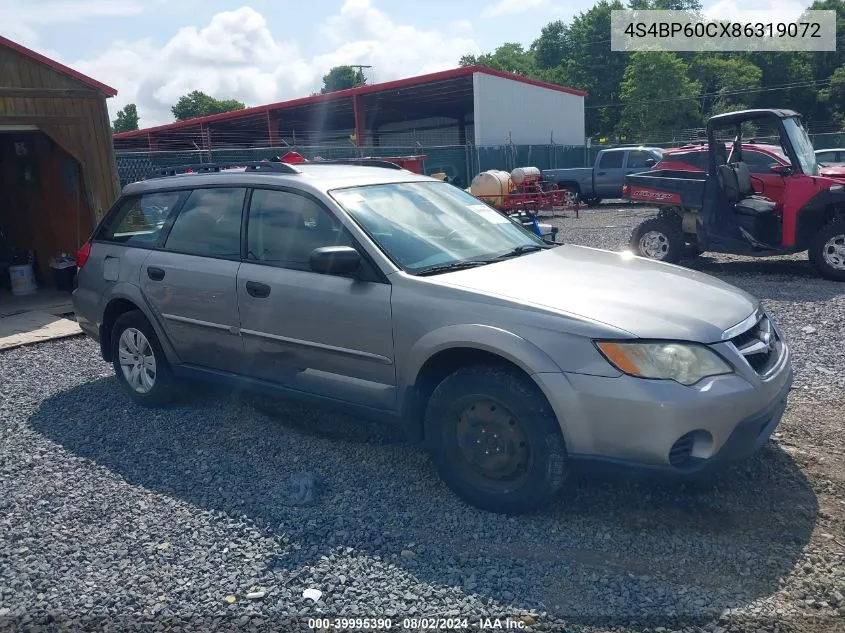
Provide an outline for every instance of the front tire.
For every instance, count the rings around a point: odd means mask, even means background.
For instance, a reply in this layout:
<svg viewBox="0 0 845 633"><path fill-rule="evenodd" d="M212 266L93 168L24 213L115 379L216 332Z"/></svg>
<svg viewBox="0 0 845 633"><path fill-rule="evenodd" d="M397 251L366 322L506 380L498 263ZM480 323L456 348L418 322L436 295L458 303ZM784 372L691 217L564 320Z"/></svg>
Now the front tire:
<svg viewBox="0 0 845 633"><path fill-rule="evenodd" d="M523 514L548 503L563 484L567 471L566 449L556 417L544 395L529 378L509 369L490 365L477 365L459 369L441 382L429 399L425 419L425 432L429 452L443 481L465 502L487 511L513 515Z"/></svg>
<svg viewBox="0 0 845 633"><path fill-rule="evenodd" d="M669 263L676 263L680 261L686 248L685 237L680 223L672 222L664 218L659 217L646 220L636 227L632 234L630 245L633 252L639 256Z"/></svg>
<svg viewBox="0 0 845 633"><path fill-rule="evenodd" d="M122 314L114 324L111 335L111 354L113 367L121 386L136 403L145 406L160 406L173 401L177 394L176 380L170 369L158 339L151 325L140 311L135 310Z"/></svg>
<svg viewBox="0 0 845 633"><path fill-rule="evenodd" d="M812 239L808 252L810 262L819 274L824 278L836 281L845 281L845 220L840 218L832 221L822 227Z"/></svg>

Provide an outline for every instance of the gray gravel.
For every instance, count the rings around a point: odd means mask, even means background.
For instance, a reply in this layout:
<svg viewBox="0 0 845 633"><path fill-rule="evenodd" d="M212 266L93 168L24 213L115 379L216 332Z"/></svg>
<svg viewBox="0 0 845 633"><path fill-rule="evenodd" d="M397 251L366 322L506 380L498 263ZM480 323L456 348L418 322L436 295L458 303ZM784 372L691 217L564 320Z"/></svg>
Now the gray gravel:
<svg viewBox="0 0 845 633"><path fill-rule="evenodd" d="M264 403L247 396L201 392L173 408L149 412L130 404L92 342L78 337L0 353L0 631L41 622L58 630L81 618L96 618L87 629L186 629L307 630L307 616L390 617L396 626L407 616L444 616L473 618L514 617L533 631L845 631L845 452L841 401L845 392L844 341L845 285L818 280L802 258L757 261L707 256L694 265L762 296L787 332L795 354L796 385L787 415L774 441L751 462L704 482L682 482L613 473L575 472L571 486L552 507L530 516L509 519L464 506L439 482L427 457L389 428L293 404L277 405L270 416ZM609 207L571 219L555 219L567 241L616 249L625 246L632 227L647 211ZM319 602L301 597L305 589L320 590Z"/></svg>

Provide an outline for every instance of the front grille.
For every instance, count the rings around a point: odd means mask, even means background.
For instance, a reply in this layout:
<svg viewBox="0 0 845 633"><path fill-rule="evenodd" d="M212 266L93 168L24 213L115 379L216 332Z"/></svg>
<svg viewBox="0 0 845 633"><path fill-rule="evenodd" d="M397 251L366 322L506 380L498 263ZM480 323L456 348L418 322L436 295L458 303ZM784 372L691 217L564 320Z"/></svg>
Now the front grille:
<svg viewBox="0 0 845 633"><path fill-rule="evenodd" d="M770 320L765 314L748 330L733 337L730 341L753 369L760 375L766 374L775 364L779 356L782 344Z"/></svg>

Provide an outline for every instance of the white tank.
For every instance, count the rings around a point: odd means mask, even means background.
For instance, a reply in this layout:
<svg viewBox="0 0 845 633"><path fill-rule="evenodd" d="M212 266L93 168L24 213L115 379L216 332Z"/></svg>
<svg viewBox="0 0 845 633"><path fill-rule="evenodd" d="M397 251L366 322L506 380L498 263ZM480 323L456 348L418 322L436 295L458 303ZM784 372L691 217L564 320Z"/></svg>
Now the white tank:
<svg viewBox="0 0 845 633"><path fill-rule="evenodd" d="M513 183L508 172L497 170L490 170L479 173L473 180L470 187L470 191L475 197L493 204L501 203L504 195L508 194L513 188Z"/></svg>
<svg viewBox="0 0 845 633"><path fill-rule="evenodd" d="M513 170L510 174L512 181L517 185L521 185L525 182L532 182L540 179L541 173L539 169L535 167L527 166L529 167L520 167Z"/></svg>

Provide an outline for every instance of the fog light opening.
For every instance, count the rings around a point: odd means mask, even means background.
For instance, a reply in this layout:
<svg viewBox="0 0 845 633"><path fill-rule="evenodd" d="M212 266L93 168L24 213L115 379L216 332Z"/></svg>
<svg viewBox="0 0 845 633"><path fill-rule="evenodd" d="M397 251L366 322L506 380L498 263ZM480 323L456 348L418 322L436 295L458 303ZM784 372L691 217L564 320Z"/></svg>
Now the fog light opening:
<svg viewBox="0 0 845 633"><path fill-rule="evenodd" d="M702 460L708 458L712 455L713 443L712 435L707 430L696 430L687 433L680 437L672 446L669 453L669 461L670 465L677 469L682 470L693 468Z"/></svg>

